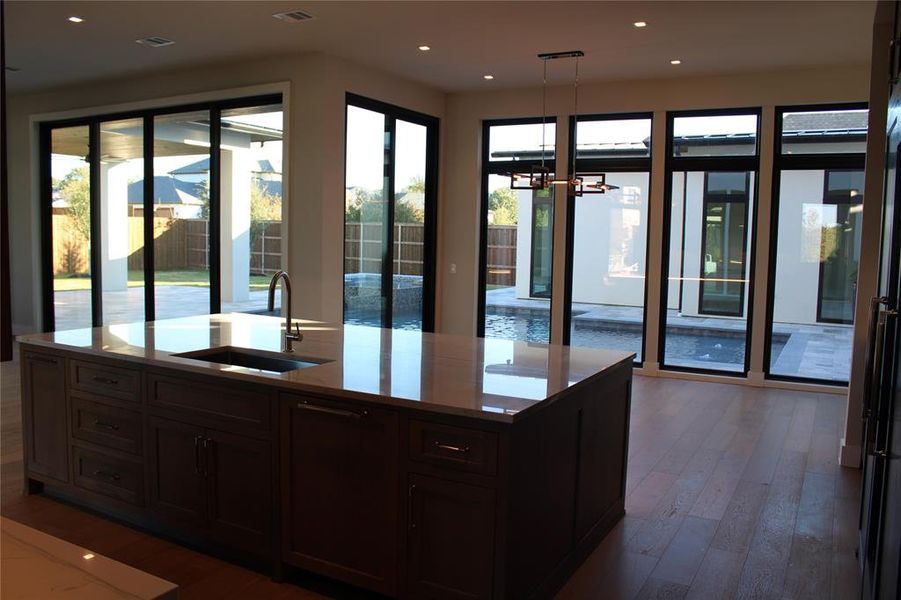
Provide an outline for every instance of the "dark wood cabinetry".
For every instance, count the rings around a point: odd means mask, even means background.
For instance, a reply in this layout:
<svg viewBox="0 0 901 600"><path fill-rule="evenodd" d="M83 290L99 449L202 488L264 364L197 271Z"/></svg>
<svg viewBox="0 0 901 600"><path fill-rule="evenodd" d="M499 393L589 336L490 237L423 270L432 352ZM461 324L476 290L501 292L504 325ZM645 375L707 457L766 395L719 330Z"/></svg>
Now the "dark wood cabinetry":
<svg viewBox="0 0 901 600"><path fill-rule="evenodd" d="M359 406L316 398L289 394L282 397L285 448L283 470L287 496L284 505L284 533L285 557L292 564L328 575L387 594L396 593L398 559L399 431L398 414L394 411Z"/></svg>
<svg viewBox="0 0 901 600"><path fill-rule="evenodd" d="M23 420L27 469L32 472L65 482L69 482L68 430L65 358L58 356L44 354L24 353L22 360L22 376Z"/></svg>
<svg viewBox="0 0 901 600"><path fill-rule="evenodd" d="M150 484L149 505L151 510L161 521L176 526L187 526L197 530L206 526L206 492L203 474L203 457L202 442L204 438L204 428L166 419L151 417L149 421L149 436Z"/></svg>
<svg viewBox="0 0 901 600"><path fill-rule="evenodd" d="M220 555L281 570L283 563L394 597L457 600L550 597L623 515L631 369L628 359L517 415L462 414L390 399L361 398L348 391L302 393L287 381L269 378L244 381L228 373L189 373L161 363L109 358L68 348L25 345L22 360L26 471L32 491L44 490Z"/></svg>
<svg viewBox="0 0 901 600"><path fill-rule="evenodd" d="M486 599L492 597L494 571L496 506L494 490L429 476L411 474L409 481L409 514L408 589L410 597L455 600Z"/></svg>

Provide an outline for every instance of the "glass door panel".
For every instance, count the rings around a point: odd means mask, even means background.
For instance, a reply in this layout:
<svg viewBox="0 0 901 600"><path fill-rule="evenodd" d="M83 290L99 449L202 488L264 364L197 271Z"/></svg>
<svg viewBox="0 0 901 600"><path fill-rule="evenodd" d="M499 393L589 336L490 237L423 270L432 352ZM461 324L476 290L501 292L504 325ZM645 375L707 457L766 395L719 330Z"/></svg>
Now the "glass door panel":
<svg viewBox="0 0 901 600"><path fill-rule="evenodd" d="M269 278L282 267L282 200L283 112L281 104L223 110L221 115L220 158L220 206L222 226L220 235L221 297L223 312L267 312ZM276 311L280 305L281 285L276 291Z"/></svg>
<svg viewBox="0 0 901 600"><path fill-rule="evenodd" d="M421 330L423 318L423 290L425 235L425 209L427 157L427 140L428 130L426 126L398 119L395 126L396 141L394 155L394 224L392 322L393 328Z"/></svg>
<svg viewBox="0 0 901 600"><path fill-rule="evenodd" d="M485 305L485 337L547 343L549 342L553 214L554 190L510 189L510 177L490 173L488 177L488 212Z"/></svg>
<svg viewBox="0 0 901 600"><path fill-rule="evenodd" d="M386 166L389 162L390 136L386 129L386 118L384 114L348 104L346 119L344 283L344 323L382 327L386 295L383 288L384 249L386 242L388 181Z"/></svg>
<svg viewBox="0 0 901 600"><path fill-rule="evenodd" d="M645 295L648 195L650 184L650 172L606 173L607 183L619 187L602 195L585 195L575 199L571 325L570 345L622 350L636 353L636 360L641 362Z"/></svg>
<svg viewBox="0 0 901 600"><path fill-rule="evenodd" d="M52 183L52 253L53 299L56 330L92 327L91 218L91 185L89 159L89 126L54 128L51 132L50 164Z"/></svg>
<svg viewBox="0 0 901 600"><path fill-rule="evenodd" d="M153 214L144 217L153 219L155 316L156 320L210 313L210 266L209 253L210 243L210 111L198 111L154 117Z"/></svg>
<svg viewBox="0 0 901 600"><path fill-rule="evenodd" d="M143 118L100 123L100 195L101 257L103 321L105 325L144 321L145 316L144 307L144 252Z"/></svg>
<svg viewBox="0 0 901 600"><path fill-rule="evenodd" d="M750 255L751 232L749 215L753 214L752 197L749 191L753 189L755 172L689 172L679 171L672 174L672 191L669 204L670 238L665 325L664 365L698 369L743 372L747 350L748 266L746 258Z"/></svg>

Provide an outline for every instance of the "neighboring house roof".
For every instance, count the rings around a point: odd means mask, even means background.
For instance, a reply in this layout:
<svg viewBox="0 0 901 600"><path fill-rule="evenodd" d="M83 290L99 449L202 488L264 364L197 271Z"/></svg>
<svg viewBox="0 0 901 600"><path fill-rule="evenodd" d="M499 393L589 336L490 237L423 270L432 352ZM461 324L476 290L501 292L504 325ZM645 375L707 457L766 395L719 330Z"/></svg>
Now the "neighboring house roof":
<svg viewBox="0 0 901 600"><path fill-rule="evenodd" d="M202 204L200 197L203 188L200 184L182 181L170 176L154 176L153 186L154 190L154 205L198 205ZM129 184L128 189L128 204L143 204L143 179Z"/></svg>
<svg viewBox="0 0 901 600"><path fill-rule="evenodd" d="M210 161L208 157L201 160L178 168L169 172L170 175L191 175L208 173L210 169ZM269 160L259 160L253 172L258 173L277 173L273 166Z"/></svg>

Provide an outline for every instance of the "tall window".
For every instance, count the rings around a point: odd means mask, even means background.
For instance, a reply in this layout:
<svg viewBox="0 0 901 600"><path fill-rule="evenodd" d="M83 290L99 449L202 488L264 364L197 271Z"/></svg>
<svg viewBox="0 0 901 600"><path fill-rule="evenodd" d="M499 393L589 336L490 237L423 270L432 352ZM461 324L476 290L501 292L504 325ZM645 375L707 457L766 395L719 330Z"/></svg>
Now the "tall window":
<svg viewBox="0 0 901 600"><path fill-rule="evenodd" d="M434 276L438 122L436 118L368 99L348 94L346 112L344 282L344 322L351 324L429 331L434 329Z"/></svg>
<svg viewBox="0 0 901 600"><path fill-rule="evenodd" d="M567 274L567 306L564 333L571 345L617 349L636 353L636 362L642 362L645 313L647 227L651 161L651 114L580 117L574 127L576 173L604 173L611 189L602 194L589 193L568 199L569 250L572 271Z"/></svg>
<svg viewBox="0 0 901 600"><path fill-rule="evenodd" d="M267 275L281 267L282 143L282 97L275 95L180 108L153 109L126 115L88 117L76 123L44 123L41 128L44 228L46 254L44 258L44 321L46 329L68 329L227 311L265 311Z"/></svg>
<svg viewBox="0 0 901 600"><path fill-rule="evenodd" d="M664 275L660 361L662 367L690 370L745 373L748 368L749 283L753 276L750 262L758 153L759 110L729 110L669 114L667 133L667 173Z"/></svg>
<svg viewBox="0 0 901 600"><path fill-rule="evenodd" d="M848 382L860 245L866 137L868 113L864 105L789 107L777 109L777 142L774 179L773 227L771 235L771 275L766 366L769 377L810 380L827 383Z"/></svg>
<svg viewBox="0 0 901 600"><path fill-rule="evenodd" d="M512 189L510 173L527 173L543 165L553 171L555 134L556 129L554 121L542 125L541 119L517 119L501 121L485 121L483 127L483 184L480 286L478 332L479 336L535 342L548 342L550 338L550 304L552 293L553 233L555 185L545 189Z"/></svg>

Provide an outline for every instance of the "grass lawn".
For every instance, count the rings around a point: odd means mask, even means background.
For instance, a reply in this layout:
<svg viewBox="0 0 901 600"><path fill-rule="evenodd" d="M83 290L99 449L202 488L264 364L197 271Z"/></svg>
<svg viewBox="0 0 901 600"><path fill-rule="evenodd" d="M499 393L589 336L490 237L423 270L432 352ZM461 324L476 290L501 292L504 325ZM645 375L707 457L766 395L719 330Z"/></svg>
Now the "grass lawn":
<svg viewBox="0 0 901 600"><path fill-rule="evenodd" d="M155 285L175 285L195 287L209 287L209 272L202 270L174 270L172 271L157 271L155 279ZM87 275L57 275L54 280L54 290L59 291L89 290L92 282ZM250 291L267 289L270 281L269 276L250 275ZM142 271L128 271L128 287L142 287L144 284Z"/></svg>

